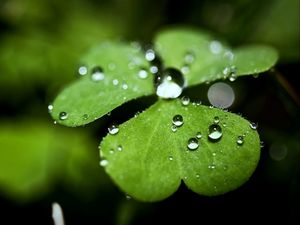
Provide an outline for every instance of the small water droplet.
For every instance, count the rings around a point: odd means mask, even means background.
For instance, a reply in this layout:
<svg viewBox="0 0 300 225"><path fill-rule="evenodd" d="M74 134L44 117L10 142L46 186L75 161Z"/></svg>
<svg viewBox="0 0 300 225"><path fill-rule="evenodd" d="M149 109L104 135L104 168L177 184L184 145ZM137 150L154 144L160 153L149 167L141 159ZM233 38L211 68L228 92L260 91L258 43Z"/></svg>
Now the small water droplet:
<svg viewBox="0 0 300 225"><path fill-rule="evenodd" d="M190 67L186 65L182 66L184 67L181 67L180 71L184 74L186 75L187 74L190 72Z"/></svg>
<svg viewBox="0 0 300 225"><path fill-rule="evenodd" d="M126 82L123 82L122 84L122 88L123 90L127 90L128 88L128 86Z"/></svg>
<svg viewBox="0 0 300 225"><path fill-rule="evenodd" d="M126 200L131 200L132 198L130 195L126 194Z"/></svg>
<svg viewBox="0 0 300 225"><path fill-rule="evenodd" d="M220 121L219 117L217 116L215 116L213 122L216 124L218 124Z"/></svg>
<svg viewBox="0 0 300 225"><path fill-rule="evenodd" d="M141 69L138 73L138 77L142 79L146 79L148 77L148 73L145 69Z"/></svg>
<svg viewBox="0 0 300 225"><path fill-rule="evenodd" d="M196 178L200 178L200 175L198 174L196 174Z"/></svg>
<svg viewBox="0 0 300 225"><path fill-rule="evenodd" d="M222 135L222 128L220 126L216 124L213 124L209 126L209 135L208 133L209 140L213 141L217 141L221 139Z"/></svg>
<svg viewBox="0 0 300 225"><path fill-rule="evenodd" d="M178 131L177 130L177 126L173 124L171 127L171 130L174 132Z"/></svg>
<svg viewBox="0 0 300 225"><path fill-rule="evenodd" d="M80 74L82 76L87 74L88 70L86 66L80 66L78 69L79 76Z"/></svg>
<svg viewBox="0 0 300 225"><path fill-rule="evenodd" d="M105 115L110 116L111 116L111 112L109 112Z"/></svg>
<svg viewBox="0 0 300 225"><path fill-rule="evenodd" d="M197 139L201 139L202 137L202 133L201 132L197 132L196 137Z"/></svg>
<svg viewBox="0 0 300 225"><path fill-rule="evenodd" d="M108 129L109 134L114 135L118 133L119 131L119 126L116 124L111 124L109 128Z"/></svg>
<svg viewBox="0 0 300 225"><path fill-rule="evenodd" d="M155 83L156 89L156 93L159 97L166 98L176 98L182 93L185 82L184 78L182 74L179 70L172 68L167 68L166 70L156 76Z"/></svg>
<svg viewBox="0 0 300 225"><path fill-rule="evenodd" d="M221 43L218 41L215 40L211 42L210 43L209 47L211 52L214 54L218 54L222 52L223 51L223 47Z"/></svg>
<svg viewBox="0 0 300 225"><path fill-rule="evenodd" d="M259 74L257 73L255 74L253 74L254 79L255 78L258 78L259 76Z"/></svg>
<svg viewBox="0 0 300 225"><path fill-rule="evenodd" d="M233 82L234 81L235 81L237 77L236 74L232 73L229 77L229 81Z"/></svg>
<svg viewBox="0 0 300 225"><path fill-rule="evenodd" d="M228 168L227 164L226 166L225 164L223 167L223 170L227 170Z"/></svg>
<svg viewBox="0 0 300 225"><path fill-rule="evenodd" d="M100 161L99 164L100 166L105 167L107 166L109 162L107 161L109 160L104 159Z"/></svg>
<svg viewBox="0 0 300 225"><path fill-rule="evenodd" d="M156 66L152 66L150 67L150 71L152 74L156 74L158 71L158 67Z"/></svg>
<svg viewBox="0 0 300 225"><path fill-rule="evenodd" d="M216 156L216 153L214 152L211 154L214 156Z"/></svg>
<svg viewBox="0 0 300 225"><path fill-rule="evenodd" d="M184 57L184 61L188 64L190 64L194 62L195 58L195 54L194 53L190 51L189 53L188 51Z"/></svg>
<svg viewBox="0 0 300 225"><path fill-rule="evenodd" d="M53 124L56 125L57 123L56 119L55 121L54 119Z"/></svg>
<svg viewBox="0 0 300 225"><path fill-rule="evenodd" d="M243 145L244 141L244 137L242 136L238 136L236 142L238 145Z"/></svg>
<svg viewBox="0 0 300 225"><path fill-rule="evenodd" d="M209 169L214 170L216 167L216 165L212 164L208 166Z"/></svg>
<svg viewBox="0 0 300 225"><path fill-rule="evenodd" d="M118 145L117 148L118 151L122 151L123 149L124 148L120 145Z"/></svg>
<svg viewBox="0 0 300 225"><path fill-rule="evenodd" d="M114 153L114 149L110 149L109 152L111 154L113 154Z"/></svg>
<svg viewBox="0 0 300 225"><path fill-rule="evenodd" d="M168 159L171 161L173 161L173 156L169 156Z"/></svg>
<svg viewBox="0 0 300 225"><path fill-rule="evenodd" d="M114 86L118 85L119 83L118 79L113 79L112 83L113 83Z"/></svg>
<svg viewBox="0 0 300 225"><path fill-rule="evenodd" d="M250 122L250 124L249 124L251 129L256 130L258 128L258 124L254 122Z"/></svg>
<svg viewBox="0 0 300 225"><path fill-rule="evenodd" d="M53 109L53 105L51 104L49 104L48 107L48 112L51 113Z"/></svg>
<svg viewBox="0 0 300 225"><path fill-rule="evenodd" d="M153 61L155 58L155 53L153 49L148 49L145 54L145 59L148 61Z"/></svg>
<svg viewBox="0 0 300 225"><path fill-rule="evenodd" d="M266 144L262 141L260 141L260 146L262 149L265 145Z"/></svg>
<svg viewBox="0 0 300 225"><path fill-rule="evenodd" d="M227 125L224 121L222 125L224 126L222 127L224 127L228 126Z"/></svg>
<svg viewBox="0 0 300 225"><path fill-rule="evenodd" d="M182 126L184 122L183 121L183 117L180 115L175 115L172 120L172 122L175 126L179 127Z"/></svg>
<svg viewBox="0 0 300 225"><path fill-rule="evenodd" d="M68 113L64 112L60 112L59 115L59 119L62 120L66 120L68 117Z"/></svg>
<svg viewBox="0 0 300 225"><path fill-rule="evenodd" d="M190 98L186 96L184 96L181 98L181 102L183 106L185 106L189 105L190 101Z"/></svg>
<svg viewBox="0 0 300 225"><path fill-rule="evenodd" d="M138 117L138 116L140 113L138 110L134 115L134 117Z"/></svg>
<svg viewBox="0 0 300 225"><path fill-rule="evenodd" d="M188 142L187 146L189 150L196 150L199 146L198 140L195 138L190 138L188 141Z"/></svg>
<svg viewBox="0 0 300 225"><path fill-rule="evenodd" d="M83 117L84 120L86 120L90 117L89 116L88 114L84 114Z"/></svg>
<svg viewBox="0 0 300 225"><path fill-rule="evenodd" d="M97 82L104 79L105 77L103 71L103 69L101 67L97 66L92 69L92 73L91 77L92 81Z"/></svg>

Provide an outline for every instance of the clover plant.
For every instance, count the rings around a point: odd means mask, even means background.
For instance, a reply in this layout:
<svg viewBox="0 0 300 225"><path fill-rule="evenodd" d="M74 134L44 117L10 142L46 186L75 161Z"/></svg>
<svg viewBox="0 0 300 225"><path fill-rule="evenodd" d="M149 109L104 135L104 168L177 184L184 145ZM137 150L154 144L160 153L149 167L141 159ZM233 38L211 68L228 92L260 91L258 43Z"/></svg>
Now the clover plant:
<svg viewBox="0 0 300 225"><path fill-rule="evenodd" d="M137 42L128 43L111 41L103 43L91 49L81 60L82 65L79 69L80 78L63 90L49 107L51 115L56 122L63 125L73 127L85 125L103 116L126 102L145 96L157 95L157 102L149 108L122 124L113 124L109 127L107 136L103 138L100 144L100 164L119 187L126 193L136 199L143 201L159 201L173 194L178 188L182 182L191 190L202 195L213 196L223 194L237 188L247 181L254 171L258 163L260 155L260 141L256 124L245 119L241 116L230 112L221 107L207 106L191 101L188 96L182 96L182 90L201 84L226 79L233 81L242 76L257 74L267 71L274 66L278 57L276 52L273 48L262 45L251 45L234 49L216 40L209 34L199 30L178 27L162 30L154 39L150 48L144 48Z"/></svg>

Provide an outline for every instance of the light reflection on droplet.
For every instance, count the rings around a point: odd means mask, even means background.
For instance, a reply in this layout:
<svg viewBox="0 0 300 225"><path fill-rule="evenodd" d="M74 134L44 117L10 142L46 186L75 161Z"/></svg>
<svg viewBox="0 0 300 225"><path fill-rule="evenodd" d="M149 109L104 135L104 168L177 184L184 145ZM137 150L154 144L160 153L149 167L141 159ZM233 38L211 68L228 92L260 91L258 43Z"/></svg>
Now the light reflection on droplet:
<svg viewBox="0 0 300 225"><path fill-rule="evenodd" d="M235 95L233 90L230 85L227 84L223 82L217 82L209 87L207 95L209 100L210 104L216 107L224 109L225 108L229 108L233 103L235 99Z"/></svg>

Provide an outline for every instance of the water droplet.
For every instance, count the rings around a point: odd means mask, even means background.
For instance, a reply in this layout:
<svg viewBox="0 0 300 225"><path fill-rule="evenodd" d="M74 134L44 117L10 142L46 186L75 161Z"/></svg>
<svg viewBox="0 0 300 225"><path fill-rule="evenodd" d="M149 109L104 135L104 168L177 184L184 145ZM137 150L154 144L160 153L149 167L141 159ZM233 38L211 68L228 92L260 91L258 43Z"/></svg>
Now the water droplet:
<svg viewBox="0 0 300 225"><path fill-rule="evenodd" d="M238 145L243 145L244 141L244 137L242 136L238 136L236 142Z"/></svg>
<svg viewBox="0 0 300 225"><path fill-rule="evenodd" d="M258 78L259 76L259 74L258 73L251 75L255 78Z"/></svg>
<svg viewBox="0 0 300 225"><path fill-rule="evenodd" d="M196 150L199 146L198 140L195 138L190 138L188 141L188 142L187 146L189 150Z"/></svg>
<svg viewBox="0 0 300 225"><path fill-rule="evenodd" d="M148 73L145 69L141 69L138 73L138 77L142 79L146 79L148 77Z"/></svg>
<svg viewBox="0 0 300 225"><path fill-rule="evenodd" d="M126 194L126 200L131 200L132 198L130 195Z"/></svg>
<svg viewBox="0 0 300 225"><path fill-rule="evenodd" d="M185 82L184 78L182 74L179 70L172 68L167 68L162 74L158 74L156 78L155 84L156 88L156 93L159 97L166 98L177 98L182 92Z"/></svg>
<svg viewBox="0 0 300 225"><path fill-rule="evenodd" d="M118 79L113 79L112 83L113 83L114 86L118 85L119 83Z"/></svg>
<svg viewBox="0 0 300 225"><path fill-rule="evenodd" d="M171 161L173 161L173 156L169 156L168 159Z"/></svg>
<svg viewBox="0 0 300 225"><path fill-rule="evenodd" d="M220 120L218 116L215 116L214 119L213 123L214 122L216 124L217 124L221 121Z"/></svg>
<svg viewBox="0 0 300 225"><path fill-rule="evenodd" d="M222 127L224 127L228 126L227 125L224 121L222 125L224 126Z"/></svg>
<svg viewBox="0 0 300 225"><path fill-rule="evenodd" d="M223 170L227 170L228 168L227 164L226 166L225 164L223 167Z"/></svg>
<svg viewBox="0 0 300 225"><path fill-rule="evenodd" d="M48 112L51 113L53 109L53 105L51 104L49 104L48 107Z"/></svg>
<svg viewBox="0 0 300 225"><path fill-rule="evenodd" d="M87 74L88 70L86 66L80 66L78 69L78 70L79 75L83 75L82 76Z"/></svg>
<svg viewBox="0 0 300 225"><path fill-rule="evenodd" d="M111 116L111 112L109 112L105 115L110 116Z"/></svg>
<svg viewBox="0 0 300 225"><path fill-rule="evenodd" d="M195 54L192 52L187 52L187 53L184 57L184 61L188 64L190 64L194 62L195 58Z"/></svg>
<svg viewBox="0 0 300 225"><path fill-rule="evenodd" d="M108 127L109 134L114 135L118 133L119 131L119 126L116 124L111 124L109 128Z"/></svg>
<svg viewBox="0 0 300 225"><path fill-rule="evenodd" d="M209 132L208 136L211 141L216 141L220 140L220 139L222 136L222 129L219 125L215 124L213 124L209 126Z"/></svg>
<svg viewBox="0 0 300 225"><path fill-rule="evenodd" d="M175 126L179 127L183 125L183 117L180 115L175 115L172 120L172 122Z"/></svg>
<svg viewBox="0 0 300 225"><path fill-rule="evenodd" d="M145 57L147 61L153 61L155 58L155 53L153 49L148 49L145 54Z"/></svg>
<svg viewBox="0 0 300 225"><path fill-rule="evenodd" d="M99 81L104 79L105 77L103 71L103 69L101 67L97 66L92 69L92 73L91 77L92 81L98 82Z"/></svg>
<svg viewBox="0 0 300 225"><path fill-rule="evenodd" d="M171 130L174 132L178 131L177 130L177 126L173 124L171 127Z"/></svg>
<svg viewBox="0 0 300 225"><path fill-rule="evenodd" d="M190 67L186 65L182 66L184 67L181 67L180 71L184 74L186 75L187 74L190 72Z"/></svg>
<svg viewBox="0 0 300 225"><path fill-rule="evenodd" d="M123 149L124 148L120 145L118 145L117 149L118 151L122 151Z"/></svg>
<svg viewBox="0 0 300 225"><path fill-rule="evenodd" d="M56 125L57 123L56 119L55 121L54 119L53 124Z"/></svg>
<svg viewBox="0 0 300 225"><path fill-rule="evenodd" d="M216 165L212 164L208 166L209 169L214 170L216 167Z"/></svg>
<svg viewBox="0 0 300 225"><path fill-rule="evenodd" d="M222 82L217 82L215 83L209 87L207 94L208 99L210 103L216 107L224 109L230 107L233 103L235 98L235 94L231 86L226 83Z"/></svg>
<svg viewBox="0 0 300 225"><path fill-rule="evenodd" d="M158 67L156 66L152 66L150 67L150 71L152 74L156 74L158 71Z"/></svg>
<svg viewBox="0 0 300 225"><path fill-rule="evenodd" d="M197 139L201 139L202 137L202 133L201 132L197 132L196 137Z"/></svg>
<svg viewBox="0 0 300 225"><path fill-rule="evenodd" d="M181 102L183 106L185 106L189 105L190 101L190 98L186 96L184 96L181 98Z"/></svg>
<svg viewBox="0 0 300 225"><path fill-rule="evenodd" d="M262 149L265 145L266 144L262 141L260 141L260 146Z"/></svg>
<svg viewBox="0 0 300 225"><path fill-rule="evenodd" d="M214 156L216 156L216 153L214 152L211 154Z"/></svg>
<svg viewBox="0 0 300 225"><path fill-rule="evenodd" d="M111 154L113 154L114 153L114 149L110 149L109 152Z"/></svg>
<svg viewBox="0 0 300 225"><path fill-rule="evenodd" d="M108 160L104 159L100 161L99 165L103 167L106 167L108 164Z"/></svg>
<svg viewBox="0 0 300 225"><path fill-rule="evenodd" d="M196 174L196 178L200 178L200 175L198 174Z"/></svg>
<svg viewBox="0 0 300 225"><path fill-rule="evenodd" d="M86 120L90 117L89 116L88 114L84 114L83 117L84 120Z"/></svg>
<svg viewBox="0 0 300 225"><path fill-rule="evenodd" d="M258 124L253 122L249 122L251 123L249 124L251 129L256 130L258 128Z"/></svg>
<svg viewBox="0 0 300 225"><path fill-rule="evenodd" d="M138 116L140 113L138 110L134 115L134 117L138 117Z"/></svg>
<svg viewBox="0 0 300 225"><path fill-rule="evenodd" d="M68 113L64 112L60 112L59 115L59 119L62 120L66 120L68 117Z"/></svg>
<svg viewBox="0 0 300 225"><path fill-rule="evenodd" d="M123 82L122 84L122 88L123 90L127 90L128 88L128 86L126 82Z"/></svg>
<svg viewBox="0 0 300 225"><path fill-rule="evenodd" d="M212 41L209 46L210 50L213 54L218 54L222 52L223 51L223 47L221 43L218 41Z"/></svg>
<svg viewBox="0 0 300 225"><path fill-rule="evenodd" d="M233 82L234 81L235 81L237 77L236 74L232 73L229 77L229 81Z"/></svg>

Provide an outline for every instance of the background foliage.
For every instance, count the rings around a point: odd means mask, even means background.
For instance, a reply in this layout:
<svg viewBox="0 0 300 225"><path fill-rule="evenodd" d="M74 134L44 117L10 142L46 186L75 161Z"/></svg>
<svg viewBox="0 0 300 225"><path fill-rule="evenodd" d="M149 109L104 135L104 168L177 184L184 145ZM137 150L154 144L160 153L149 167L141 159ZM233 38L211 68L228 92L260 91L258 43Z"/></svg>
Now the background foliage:
<svg viewBox="0 0 300 225"><path fill-rule="evenodd" d="M187 223L196 220L205 220L217 215L222 222L234 222L234 214L247 218L251 221L261 220L271 222L295 223L298 217L300 195L299 170L300 147L299 140L299 95L296 85L295 71L299 71L299 0L274 0L256 1L250 0L226 1L216 0L212 1L124 0L85 1L81 0L66 1L54 0L2 0L0 4L0 197L1 218L10 220L9 224L18 224L20 217L25 224L52 224L50 217L50 206L53 201L58 201L64 209L67 224L97 224L101 221L106 224L151 224L183 220ZM98 149L99 137L106 135L108 125L112 122L120 123L125 121L137 111L148 107L153 101L152 97L129 103L94 123L81 128L72 129L54 125L47 111L47 106L67 83L76 79L80 56L94 45L108 39L136 40L148 44L159 29L172 24L190 25L211 31L218 37L227 41L234 46L256 42L270 44L279 50L280 60L274 71L256 79L244 77L231 84L237 97L231 111L242 112L244 116L259 123L259 132L264 142L261 159L257 170L248 182L238 190L219 197L207 198L193 193L181 186L179 192L168 199L158 203L140 203L126 198L118 189L98 165ZM207 104L206 93L209 85L201 85L201 93L196 87L187 93L194 99L200 99ZM253 210L251 204L257 205Z"/></svg>

